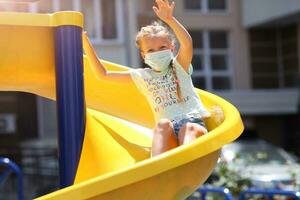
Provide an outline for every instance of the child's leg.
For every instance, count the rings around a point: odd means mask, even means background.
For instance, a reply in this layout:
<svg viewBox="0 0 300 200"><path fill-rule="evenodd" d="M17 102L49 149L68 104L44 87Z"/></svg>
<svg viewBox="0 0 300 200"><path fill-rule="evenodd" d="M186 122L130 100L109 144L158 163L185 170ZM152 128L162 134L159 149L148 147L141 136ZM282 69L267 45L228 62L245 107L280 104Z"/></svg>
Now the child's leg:
<svg viewBox="0 0 300 200"><path fill-rule="evenodd" d="M153 132L154 132L153 136L152 147L151 153L152 157L156 155L160 154L168 150L176 147L177 146L178 146L177 140L174 133L173 126L172 122L170 120L166 119L161 119L157 124Z"/></svg>
<svg viewBox="0 0 300 200"><path fill-rule="evenodd" d="M179 145L186 144L187 144L193 141L197 138L207 133L207 129L202 126L198 124L194 123L187 122L187 123L183 125L180 129L179 134L179 136L178 141L179 139Z"/></svg>

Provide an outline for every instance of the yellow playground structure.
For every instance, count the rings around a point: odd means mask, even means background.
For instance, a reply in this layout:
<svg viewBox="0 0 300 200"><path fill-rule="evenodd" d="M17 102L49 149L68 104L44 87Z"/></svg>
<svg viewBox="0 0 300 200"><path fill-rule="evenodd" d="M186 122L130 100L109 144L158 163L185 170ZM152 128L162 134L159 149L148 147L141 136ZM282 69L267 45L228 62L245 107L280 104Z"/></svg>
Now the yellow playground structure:
<svg viewBox="0 0 300 200"><path fill-rule="evenodd" d="M209 133L199 138L193 143L176 148L150 159L151 135L151 129L154 125L154 118L145 98L137 90L134 84L123 84L107 82L97 79L93 73L89 62L90 58L83 56L84 72L83 76L84 82L84 94L86 109L85 131L81 154L75 178L73 185L69 186L57 191L38 198L38 200L98 199L103 200L143 200L148 199L163 200L184 199L199 187L208 177L216 164L222 146L235 140L243 131L243 125L238 110L232 105L218 96L204 91L198 90L199 95L208 109L214 106L222 107L225 117L223 123L218 123L213 115L208 121ZM35 94L49 99L56 100L55 49L54 28L61 26L76 26L82 30L83 24L83 17L81 13L64 11L51 14L41 14L6 12L0 12L0 91L21 91ZM129 68L103 60L107 69L112 70L127 70Z"/></svg>

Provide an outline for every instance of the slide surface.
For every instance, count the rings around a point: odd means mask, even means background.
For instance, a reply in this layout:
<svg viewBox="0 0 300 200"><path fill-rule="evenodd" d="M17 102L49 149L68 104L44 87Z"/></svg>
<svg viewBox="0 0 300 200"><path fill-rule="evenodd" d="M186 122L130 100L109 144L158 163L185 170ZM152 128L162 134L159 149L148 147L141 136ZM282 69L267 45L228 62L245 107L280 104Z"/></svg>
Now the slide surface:
<svg viewBox="0 0 300 200"><path fill-rule="evenodd" d="M221 147L237 138L243 130L243 125L239 113L236 108L226 101L208 92L197 90L203 102L207 108L217 105L223 109L226 119L219 125L214 117L210 118L208 123L209 133L199 138L193 143L176 148L158 156L150 159L151 131L154 125L154 119L151 111L144 96L140 94L134 84L123 84L107 82L97 79L93 73L89 62L90 58L84 57L84 77L85 99L87 108L85 136L80 160L74 185L44 196L37 199L107 199L111 200L118 199L184 199L202 184L210 174L214 167L219 156ZM82 26L78 12L62 12L64 13L51 15L16 13L0 13L0 91L19 91L31 93L50 99L55 100L55 71L53 26L66 25L66 20L70 17L72 25ZM108 70L128 70L128 68L114 63L103 61Z"/></svg>

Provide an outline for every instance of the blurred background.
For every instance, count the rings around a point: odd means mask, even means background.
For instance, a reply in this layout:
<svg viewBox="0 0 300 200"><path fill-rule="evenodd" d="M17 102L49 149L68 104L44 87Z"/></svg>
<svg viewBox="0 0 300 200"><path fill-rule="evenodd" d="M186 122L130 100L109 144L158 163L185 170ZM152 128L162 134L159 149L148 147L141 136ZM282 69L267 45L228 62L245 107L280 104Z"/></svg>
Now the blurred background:
<svg viewBox="0 0 300 200"><path fill-rule="evenodd" d="M245 127L244 132L240 139L259 144L262 140L272 145L271 149L279 148L287 151L297 163L300 155L300 105L299 101L300 91L300 0L175 0L176 5L175 16L188 30L193 39L194 47L193 65L194 69L192 77L195 86L221 96L234 104L241 113ZM26 200L58 189L56 106L55 102L30 94L15 92L0 92L0 156L8 157L20 166L24 174L24 184ZM156 18L152 12L153 0L41 0L36 2L20 3L7 3L10 1L0 1L0 12L12 11L17 12L48 13L64 10L80 11L84 14L85 22L85 28L99 56L103 59L135 68L143 66L138 50L135 45L135 36L140 27L148 24ZM16 199L16 180L9 178L5 184L0 185L0 195L6 195L4 199ZM258 153L265 152L264 149Z"/></svg>

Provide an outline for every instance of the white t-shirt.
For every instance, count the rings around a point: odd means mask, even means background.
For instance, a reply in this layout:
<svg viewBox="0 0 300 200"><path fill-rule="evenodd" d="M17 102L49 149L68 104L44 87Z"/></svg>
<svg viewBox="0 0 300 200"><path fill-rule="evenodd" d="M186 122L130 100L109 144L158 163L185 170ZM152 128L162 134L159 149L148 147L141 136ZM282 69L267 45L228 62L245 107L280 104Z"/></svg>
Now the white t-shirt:
<svg viewBox="0 0 300 200"><path fill-rule="evenodd" d="M188 74L179 63L174 58L173 62L176 69L176 72L179 83L181 94L183 98L183 102L178 102L177 94L176 89L176 84L171 67L161 72L157 72L152 69L148 68L142 69L132 69L130 73L133 80L140 92L145 95L154 113L156 123L159 119L166 118L172 120L179 120L185 118L190 115L197 116L201 118L210 116L210 114L204 107L200 99L196 93L192 81L191 76L193 69L191 64L190 66Z"/></svg>

